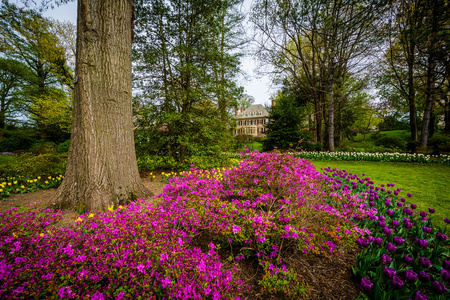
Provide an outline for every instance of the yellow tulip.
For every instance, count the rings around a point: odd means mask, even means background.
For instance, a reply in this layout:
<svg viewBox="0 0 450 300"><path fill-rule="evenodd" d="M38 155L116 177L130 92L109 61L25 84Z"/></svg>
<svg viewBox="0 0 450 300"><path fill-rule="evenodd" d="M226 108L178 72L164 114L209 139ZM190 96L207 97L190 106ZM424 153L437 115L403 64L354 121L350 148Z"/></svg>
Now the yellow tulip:
<svg viewBox="0 0 450 300"><path fill-rule="evenodd" d="M83 220L80 216L78 219L77 218L75 222L82 222Z"/></svg>
<svg viewBox="0 0 450 300"><path fill-rule="evenodd" d="M87 216L90 218L94 217L96 215L92 213L91 213Z"/></svg>
<svg viewBox="0 0 450 300"><path fill-rule="evenodd" d="M112 206L108 206L108 210L112 212L114 209L114 205L110 205Z"/></svg>

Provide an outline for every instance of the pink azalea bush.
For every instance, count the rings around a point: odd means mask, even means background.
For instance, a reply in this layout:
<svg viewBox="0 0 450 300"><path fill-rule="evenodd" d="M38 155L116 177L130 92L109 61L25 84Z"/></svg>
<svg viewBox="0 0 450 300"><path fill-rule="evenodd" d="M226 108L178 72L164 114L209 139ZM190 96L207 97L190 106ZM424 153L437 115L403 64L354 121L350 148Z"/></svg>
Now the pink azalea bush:
<svg viewBox="0 0 450 300"><path fill-rule="evenodd" d="M205 295L214 299L240 299L249 287L238 279L236 270L219 257L218 248L229 249L234 260L257 258L266 274L260 282L261 288L270 292L281 291L295 295L304 295L307 289L284 260L285 254L295 252L299 255L318 255L340 254L339 249L344 246L353 246L356 240L369 232L359 228L357 222L376 212L366 202L368 191L358 192L349 185L342 185L333 178L320 174L309 161L275 153L260 153L256 151L247 154L241 165L224 171L192 169L179 177L172 178L158 199L159 204L151 204L141 200L105 213L87 213L79 217L73 226L62 229L47 229L61 218L62 212L41 209L28 212L20 212L14 208L0 214L3 226L0 230L0 299L42 297L47 298L134 299L140 298L201 299ZM204 232L213 233L216 238L210 242L207 249L193 246L193 238Z"/></svg>

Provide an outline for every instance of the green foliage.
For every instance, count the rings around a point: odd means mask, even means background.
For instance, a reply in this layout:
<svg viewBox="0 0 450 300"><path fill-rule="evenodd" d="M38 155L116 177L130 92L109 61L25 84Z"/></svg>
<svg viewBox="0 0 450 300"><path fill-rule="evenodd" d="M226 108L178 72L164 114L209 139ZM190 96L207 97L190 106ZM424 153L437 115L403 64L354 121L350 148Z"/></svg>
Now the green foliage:
<svg viewBox="0 0 450 300"><path fill-rule="evenodd" d="M64 175L67 162L67 154L43 154L39 155L27 154L16 155L14 160L0 165L0 178L15 177L34 178L60 175Z"/></svg>
<svg viewBox="0 0 450 300"><path fill-rule="evenodd" d="M402 151L406 148L405 142L403 140L399 140L398 138L387 136L382 136L375 140L375 145L380 146L387 148L394 149L398 149Z"/></svg>
<svg viewBox="0 0 450 300"><path fill-rule="evenodd" d="M58 145L57 152L58 153L67 153L69 150L70 143L70 139Z"/></svg>
<svg viewBox="0 0 450 300"><path fill-rule="evenodd" d="M386 116L378 125L379 131L383 131L402 130L406 130L410 127L408 122L395 117L396 116Z"/></svg>
<svg viewBox="0 0 450 300"><path fill-rule="evenodd" d="M432 154L436 155L443 154L450 154L450 136L443 134L438 133L440 134L436 134L428 140L428 146L432 147Z"/></svg>
<svg viewBox="0 0 450 300"><path fill-rule="evenodd" d="M56 153L56 144L53 142L45 140L40 140L36 142L30 147L29 152L33 153L34 154L52 154Z"/></svg>
<svg viewBox="0 0 450 300"><path fill-rule="evenodd" d="M12 152L18 150L27 150L37 141L35 140L37 139L28 137L21 135L15 135L4 139L4 140L0 141L0 152Z"/></svg>
<svg viewBox="0 0 450 300"><path fill-rule="evenodd" d="M263 150L268 151L272 150L276 147L279 149L287 150L296 147L299 141L300 135L300 127L302 119L301 116L301 110L297 105L294 97L285 93L280 92L276 99L276 105L274 105L269 113L269 124L266 125L266 133L267 137L263 144Z"/></svg>

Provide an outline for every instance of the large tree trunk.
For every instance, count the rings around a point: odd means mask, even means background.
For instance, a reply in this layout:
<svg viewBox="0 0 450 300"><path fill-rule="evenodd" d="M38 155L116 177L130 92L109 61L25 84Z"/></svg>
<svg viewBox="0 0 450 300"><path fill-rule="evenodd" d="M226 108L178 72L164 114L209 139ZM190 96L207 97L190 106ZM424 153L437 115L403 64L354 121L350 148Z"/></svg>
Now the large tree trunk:
<svg viewBox="0 0 450 300"><path fill-rule="evenodd" d="M132 20L133 0L78 0L76 73L74 95L74 104L71 143L65 177L54 199L54 206L60 208L70 208L83 211L106 211L109 205L125 204L135 199L150 196L149 191L142 184L137 167L133 135L131 85L132 81L131 64Z"/></svg>

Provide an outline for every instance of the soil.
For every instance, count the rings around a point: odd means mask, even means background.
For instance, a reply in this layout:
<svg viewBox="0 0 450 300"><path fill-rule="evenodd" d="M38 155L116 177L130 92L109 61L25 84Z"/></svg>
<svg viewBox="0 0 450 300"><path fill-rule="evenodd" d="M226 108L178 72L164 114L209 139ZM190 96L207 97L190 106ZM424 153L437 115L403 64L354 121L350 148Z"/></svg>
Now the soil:
<svg viewBox="0 0 450 300"><path fill-rule="evenodd" d="M354 265L356 257L360 251L359 249L340 249L341 255L337 256L335 255L327 257L288 255L282 259L298 274L300 282L307 283L309 287L308 292L308 299L347 299L351 300L357 298L360 290L358 284L353 280L351 268ZM231 249L221 249L219 253L224 268L230 269L234 266L238 272L237 277L242 280L244 284L250 285L251 289L247 291L244 296L249 299L253 299L257 300L262 299L266 300L287 299L300 299L299 297L285 294L281 292L275 293L264 292L257 284L264 277L264 272L262 268L256 260L229 261L225 258L232 256ZM18 194L14 194L5 200L0 202L0 211L5 211L12 207L25 207L31 205L48 203L52 196L56 193L56 189L50 189L46 190L40 190L33 193ZM161 181L161 175L157 174L154 182L143 173L143 184L156 196L162 193L166 183ZM208 244L216 237L213 233L207 231L203 231L193 239L192 246L196 246L207 252L209 248ZM61 228L73 223L78 217L78 213L71 211L64 211L63 218L55 226ZM153 198L148 201L155 201Z"/></svg>

